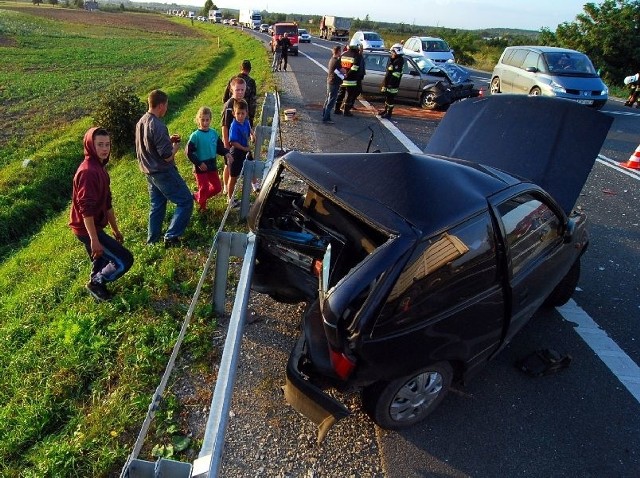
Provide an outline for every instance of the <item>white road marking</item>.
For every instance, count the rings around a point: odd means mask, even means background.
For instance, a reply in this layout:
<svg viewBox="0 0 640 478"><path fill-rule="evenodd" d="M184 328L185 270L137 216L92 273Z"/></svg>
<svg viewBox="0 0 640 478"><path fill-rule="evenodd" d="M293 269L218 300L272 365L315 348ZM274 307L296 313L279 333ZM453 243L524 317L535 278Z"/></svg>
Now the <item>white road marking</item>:
<svg viewBox="0 0 640 478"><path fill-rule="evenodd" d="M640 402L640 368L598 325L590 316L571 299L567 304L556 309L568 321L576 324L575 330L584 341L596 354L627 389L638 402Z"/></svg>
<svg viewBox="0 0 640 478"><path fill-rule="evenodd" d="M379 121L396 137L409 152L414 153L423 153L420 149L390 121L387 119L376 116ZM323 71L328 72L327 68L323 65L303 52L298 52L307 58L323 70ZM369 112L375 112L374 107L367 101L361 98L358 100Z"/></svg>
<svg viewBox="0 0 640 478"><path fill-rule="evenodd" d="M620 165L620 162L614 160L603 155L599 154L596 160L597 162L611 168L636 180L640 180L640 170L635 170L624 167Z"/></svg>
<svg viewBox="0 0 640 478"><path fill-rule="evenodd" d="M564 319L578 325L574 330L607 366L616 377L640 404L640 368L598 325L572 298L567 304L557 309ZM421 153L420 149L394 125L389 120L379 118L382 124L412 153ZM599 154L596 160L602 164L635 179L640 179L640 174L620 166L618 162ZM301 53L326 72L327 68L305 54ZM365 100L358 100L368 109L373 109L371 105Z"/></svg>

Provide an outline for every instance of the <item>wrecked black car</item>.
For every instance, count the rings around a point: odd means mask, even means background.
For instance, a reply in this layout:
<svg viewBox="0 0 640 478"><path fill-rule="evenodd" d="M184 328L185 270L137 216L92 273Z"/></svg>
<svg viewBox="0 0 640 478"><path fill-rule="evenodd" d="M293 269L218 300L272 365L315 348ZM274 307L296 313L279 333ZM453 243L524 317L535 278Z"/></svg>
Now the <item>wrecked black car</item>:
<svg viewBox="0 0 640 478"><path fill-rule="evenodd" d="M584 214L571 211L608 131L611 118L568 102L551 99L502 96L464 102L453 106L436 132L425 154L396 153L330 154L289 153L275 162L249 215L249 226L256 235L257 251L252 288L283 302L306 302L299 339L290 355L284 396L292 406L318 424L320 441L335 421L349 414L347 409L326 391L361 389L363 408L380 427L398 430L423 420L442 400L453 381L465 381L504 347L542 305L556 306L568 302L580 276L580 259L589 244Z"/></svg>

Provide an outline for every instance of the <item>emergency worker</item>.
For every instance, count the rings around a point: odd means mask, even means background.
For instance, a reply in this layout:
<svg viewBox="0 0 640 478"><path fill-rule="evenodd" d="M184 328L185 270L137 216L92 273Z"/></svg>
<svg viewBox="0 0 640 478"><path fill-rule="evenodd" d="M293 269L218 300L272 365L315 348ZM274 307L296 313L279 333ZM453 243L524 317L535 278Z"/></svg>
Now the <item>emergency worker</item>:
<svg viewBox="0 0 640 478"><path fill-rule="evenodd" d="M352 109L356 98L358 94L358 86L359 72L362 56L357 42L351 40L348 50L341 55L341 67L345 72L344 76L336 102L334 113L338 115L343 114L346 116L353 116ZM344 100L344 106L343 113L341 110Z"/></svg>
<svg viewBox="0 0 640 478"><path fill-rule="evenodd" d="M378 112L379 115L384 118L391 118L396 96L398 92L403 72L404 61L403 57L404 53L402 44L396 43L390 49L390 57L386 68L386 72L381 89L381 92L385 93L385 109Z"/></svg>

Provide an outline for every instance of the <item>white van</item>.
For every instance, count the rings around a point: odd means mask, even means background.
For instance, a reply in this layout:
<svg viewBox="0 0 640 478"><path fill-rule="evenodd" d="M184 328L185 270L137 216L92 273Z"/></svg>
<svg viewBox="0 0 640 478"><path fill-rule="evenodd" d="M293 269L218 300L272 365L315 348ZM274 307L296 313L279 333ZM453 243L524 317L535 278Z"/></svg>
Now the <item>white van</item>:
<svg viewBox="0 0 640 478"><path fill-rule="evenodd" d="M455 62L453 51L444 39L436 37L424 37L414 36L405 41L404 45L404 49L420 54L426 58L436 63Z"/></svg>

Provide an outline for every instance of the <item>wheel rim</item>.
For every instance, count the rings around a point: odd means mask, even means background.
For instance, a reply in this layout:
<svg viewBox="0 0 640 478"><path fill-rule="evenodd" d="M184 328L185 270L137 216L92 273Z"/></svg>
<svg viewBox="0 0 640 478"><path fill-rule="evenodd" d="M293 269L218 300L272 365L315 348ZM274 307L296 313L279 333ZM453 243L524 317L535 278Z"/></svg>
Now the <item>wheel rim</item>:
<svg viewBox="0 0 640 478"><path fill-rule="evenodd" d="M434 100L435 98L435 94L433 93L426 93L423 98L423 104L425 108L433 108L437 105L436 104Z"/></svg>
<svg viewBox="0 0 640 478"><path fill-rule="evenodd" d="M533 88L530 93L530 96L539 96L541 95L541 91L537 88Z"/></svg>
<svg viewBox="0 0 640 478"><path fill-rule="evenodd" d="M491 83L491 94L495 94L500 92L500 84L499 79L495 78Z"/></svg>
<svg viewBox="0 0 640 478"><path fill-rule="evenodd" d="M390 408L390 415L393 420L400 422L411 419L424 413L429 407L438 397L443 388L443 376L438 372L424 372L412 378L401 387L393 398Z"/></svg>

